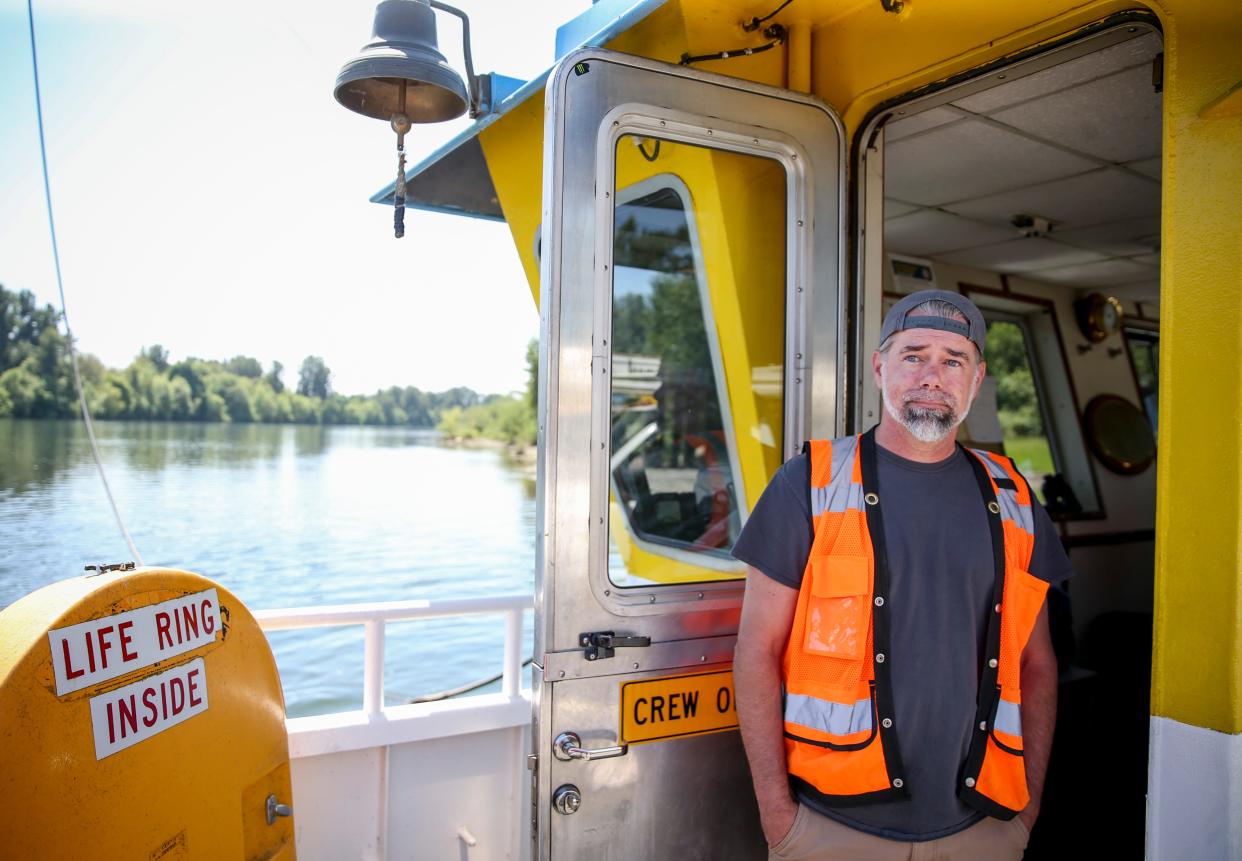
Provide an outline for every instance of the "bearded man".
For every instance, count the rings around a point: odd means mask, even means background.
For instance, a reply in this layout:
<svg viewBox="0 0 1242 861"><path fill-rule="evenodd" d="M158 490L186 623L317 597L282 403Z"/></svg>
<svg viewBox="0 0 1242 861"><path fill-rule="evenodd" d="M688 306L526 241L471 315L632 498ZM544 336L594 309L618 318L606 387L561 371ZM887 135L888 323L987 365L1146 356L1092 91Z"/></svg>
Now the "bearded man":
<svg viewBox="0 0 1242 861"><path fill-rule="evenodd" d="M862 435L809 443L776 473L751 515L732 552L750 566L734 663L737 710L771 859L1020 859L1036 817L1053 734L1057 673L1044 600L1047 587L1073 573L1048 516L1011 459L958 446L954 438L985 377L986 323L976 306L961 294L922 290L901 299L886 316L871 366L885 406L880 424Z"/></svg>

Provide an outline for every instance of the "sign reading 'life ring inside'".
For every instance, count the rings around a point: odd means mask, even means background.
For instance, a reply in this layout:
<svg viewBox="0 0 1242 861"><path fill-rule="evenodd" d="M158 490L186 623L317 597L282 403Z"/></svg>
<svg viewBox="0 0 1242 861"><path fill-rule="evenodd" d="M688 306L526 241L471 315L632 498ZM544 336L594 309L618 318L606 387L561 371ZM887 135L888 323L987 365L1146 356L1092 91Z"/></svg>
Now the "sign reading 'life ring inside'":
<svg viewBox="0 0 1242 861"><path fill-rule="evenodd" d="M214 641L220 628L219 600L215 589L207 589L160 603L102 617L48 632L56 686L58 696L99 684L190 651Z"/></svg>
<svg viewBox="0 0 1242 861"><path fill-rule="evenodd" d="M215 641L221 626L218 594L215 588L191 593L173 599L47 631L57 695L63 696L152 666ZM208 709L206 667L202 657L145 677L133 683L90 697L90 712L97 761L137 744Z"/></svg>

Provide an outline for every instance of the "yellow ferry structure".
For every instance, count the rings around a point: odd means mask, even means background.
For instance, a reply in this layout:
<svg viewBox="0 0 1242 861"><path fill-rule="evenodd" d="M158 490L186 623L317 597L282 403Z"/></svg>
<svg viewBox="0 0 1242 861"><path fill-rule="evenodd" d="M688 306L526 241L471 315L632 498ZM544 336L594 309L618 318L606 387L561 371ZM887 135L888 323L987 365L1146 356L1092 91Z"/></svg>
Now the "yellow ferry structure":
<svg viewBox="0 0 1242 861"><path fill-rule="evenodd" d="M1051 608L1063 666L1057 733L1043 806L1027 858L1242 859L1242 374L1235 368L1242 333L1242 6L1226 0L980 2L953 0L602 0L560 28L551 70L529 81L453 72L437 60L427 16L454 13L438 1L390 0L378 9L375 42L341 72L336 98L358 112L431 121L470 108L476 122L372 200L507 223L541 317L535 595L250 612L228 591L188 573L145 568L61 582L0 613L1 857L572 859L721 859L766 857L732 703L731 663L745 571L727 553L768 479L807 440L860 431L878 421L880 402L867 368L885 308L906 292L931 286L969 294L989 321L992 377L960 438L1013 456L1052 514L1078 573ZM506 642L500 692L433 703L384 706L384 628L389 621L475 613L501 618ZM285 720L277 672L261 631L349 623L367 629L362 711ZM384 76L393 27L415 27L428 75ZM534 613L534 662L522 684L522 622Z"/></svg>

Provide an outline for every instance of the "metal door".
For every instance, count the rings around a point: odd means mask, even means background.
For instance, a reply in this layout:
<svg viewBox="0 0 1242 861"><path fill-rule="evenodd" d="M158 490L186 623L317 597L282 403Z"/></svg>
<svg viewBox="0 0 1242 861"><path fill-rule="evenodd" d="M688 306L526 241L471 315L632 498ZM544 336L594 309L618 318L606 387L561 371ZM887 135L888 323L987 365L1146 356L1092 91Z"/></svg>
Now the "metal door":
<svg viewBox="0 0 1242 861"><path fill-rule="evenodd" d="M532 816L534 857L542 859L762 858L766 852L732 705L731 666L745 570L727 552L771 472L810 435L834 436L841 423L843 132L831 109L809 96L597 49L584 49L564 59L549 78L546 109L541 276L541 327Z"/></svg>

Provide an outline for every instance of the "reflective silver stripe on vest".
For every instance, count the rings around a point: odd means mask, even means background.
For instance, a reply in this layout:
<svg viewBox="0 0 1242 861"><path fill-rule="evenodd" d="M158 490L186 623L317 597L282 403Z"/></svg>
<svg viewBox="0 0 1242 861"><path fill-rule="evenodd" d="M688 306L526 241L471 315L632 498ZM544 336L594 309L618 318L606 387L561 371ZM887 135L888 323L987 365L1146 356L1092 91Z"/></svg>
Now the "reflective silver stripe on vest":
<svg viewBox="0 0 1242 861"><path fill-rule="evenodd" d="M872 730L872 708L870 698L860 699L852 705L834 702L800 694L786 694L785 721L834 735L843 735Z"/></svg>
<svg viewBox="0 0 1242 861"><path fill-rule="evenodd" d="M848 510L861 510L863 506L864 491L861 485L850 482L843 487L833 481L828 488L811 488L812 517L817 517L826 512L837 513L842 513Z"/></svg>
<svg viewBox="0 0 1242 861"><path fill-rule="evenodd" d="M1010 521L1029 534L1034 535L1034 520L1031 505L1019 503L1017 491L1006 488L997 488L997 501L1000 508L1002 519ZM973 449L979 456L992 479L1009 480L1011 475L982 451Z"/></svg>
<svg viewBox="0 0 1242 861"><path fill-rule="evenodd" d="M1020 705L1002 698L999 702L993 726L995 730L1020 738L1022 734L1022 727L1020 709Z"/></svg>
<svg viewBox="0 0 1242 861"><path fill-rule="evenodd" d="M852 483L853 459L857 446L857 437L852 436L831 441L831 449L832 473L828 487L821 488L811 487L812 516L817 517L826 512L842 513L848 510L862 510L864 493L861 484Z"/></svg>

